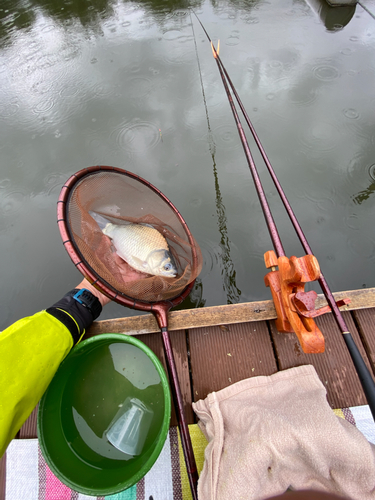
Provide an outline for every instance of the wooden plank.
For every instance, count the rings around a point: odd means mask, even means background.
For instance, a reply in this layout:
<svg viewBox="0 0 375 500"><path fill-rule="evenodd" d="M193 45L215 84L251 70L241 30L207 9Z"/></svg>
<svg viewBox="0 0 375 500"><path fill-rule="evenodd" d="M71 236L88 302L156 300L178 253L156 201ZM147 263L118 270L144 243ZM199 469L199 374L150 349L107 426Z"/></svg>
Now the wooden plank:
<svg viewBox="0 0 375 500"><path fill-rule="evenodd" d="M180 310L170 312L168 316L168 327L169 331L194 328L206 326L223 325L263 320L271 317L275 319L276 315L273 301L259 301L249 303L235 304L193 309ZM99 321L94 323L89 330L90 334L94 334L110 332L115 332L133 334L135 333L140 334L156 332L160 330L153 314L143 314L145 315Z"/></svg>
<svg viewBox="0 0 375 500"><path fill-rule="evenodd" d="M189 346L191 358L191 364L194 401L205 398L208 393L220 390L240 380L255 376L272 374L278 371L270 337L266 322L253 322L225 327L211 327L189 330Z"/></svg>
<svg viewBox="0 0 375 500"><path fill-rule="evenodd" d="M190 379L185 331L176 331L170 336L174 358L178 375L180 388L184 402L184 408L185 414L188 424L191 424L195 422L194 415L191 404L192 403ZM157 356L162 363L166 372L168 374L166 365L162 338L160 333L154 334L147 334L136 337L147 345ZM174 409L172 404L171 426L177 426L177 421Z"/></svg>
<svg viewBox="0 0 375 500"><path fill-rule="evenodd" d="M352 314L354 318L367 354L370 361L373 372L375 373L375 308L362 310L354 311L353 310Z"/></svg>
<svg viewBox="0 0 375 500"><path fill-rule="evenodd" d="M169 312L169 331L206 327L220 325L225 325L268 320L277 318L273 300L261 301L183 310ZM135 316L94 322L89 331L87 336L111 332L115 333L142 334L158 332L159 328L153 314L145 314L140 316ZM375 307L375 288L333 293L335 299L350 298L351 303L341 309L346 311L371 307ZM320 293L316 303L318 308L327 304L324 296Z"/></svg>
<svg viewBox="0 0 375 500"><path fill-rule="evenodd" d="M270 322L272 336L279 365L281 370L296 366L310 364L314 366L322 382L327 387L327 398L331 408L339 408L367 404L361 385L345 343L332 315L328 314L317 318L316 322L325 337L326 351L321 354L304 354L295 334L278 333L273 322ZM343 315L355 342L369 369L371 370L369 361L350 313L344 311Z"/></svg>

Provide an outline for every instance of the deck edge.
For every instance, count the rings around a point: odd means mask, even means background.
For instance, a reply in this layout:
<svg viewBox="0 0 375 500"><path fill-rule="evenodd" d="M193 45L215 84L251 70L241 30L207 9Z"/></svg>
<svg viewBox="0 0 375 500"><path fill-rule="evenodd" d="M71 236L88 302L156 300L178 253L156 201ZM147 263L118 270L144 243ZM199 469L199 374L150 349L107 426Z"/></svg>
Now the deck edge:
<svg viewBox="0 0 375 500"><path fill-rule="evenodd" d="M169 313L169 331L194 328L242 323L256 321L263 321L276 319L276 311L272 300L259 301L227 305L213 306L202 308L173 311ZM110 332L117 333L125 333L130 335L152 333L160 331L154 316L150 313L145 315L119 318L94 322L88 332L89 336ZM352 301L346 306L340 309L342 312L375 307L375 288L369 288L332 293L337 301L347 297ZM323 294L318 294L317 308L327 304Z"/></svg>

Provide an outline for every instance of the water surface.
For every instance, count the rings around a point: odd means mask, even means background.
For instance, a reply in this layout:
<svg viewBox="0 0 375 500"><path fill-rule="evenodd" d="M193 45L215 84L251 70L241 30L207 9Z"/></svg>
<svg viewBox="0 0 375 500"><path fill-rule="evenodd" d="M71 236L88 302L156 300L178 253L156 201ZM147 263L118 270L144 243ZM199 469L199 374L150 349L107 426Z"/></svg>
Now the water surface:
<svg viewBox="0 0 375 500"><path fill-rule="evenodd" d="M359 5L355 8L329 9L324 2L295 0L253 1L142 2L95 0L35 0L32 4L7 0L0 7L0 150L2 162L0 177L0 228L2 329L17 319L49 306L81 280L63 247L56 223L56 203L62 185L71 174L90 165L111 165L135 172L157 186L178 208L201 247L205 264L192 294L181 307L198 307L271 298L263 283L264 274L263 255L272 245L211 49L196 19L190 15L189 7L194 8L215 43L220 39L220 53L314 252L333 291L375 286L375 244L374 227L375 205L375 20ZM255 149L254 155L287 255L304 255ZM113 303L103 313L101 318L138 314ZM375 7L370 1L366 6L374 12Z"/></svg>

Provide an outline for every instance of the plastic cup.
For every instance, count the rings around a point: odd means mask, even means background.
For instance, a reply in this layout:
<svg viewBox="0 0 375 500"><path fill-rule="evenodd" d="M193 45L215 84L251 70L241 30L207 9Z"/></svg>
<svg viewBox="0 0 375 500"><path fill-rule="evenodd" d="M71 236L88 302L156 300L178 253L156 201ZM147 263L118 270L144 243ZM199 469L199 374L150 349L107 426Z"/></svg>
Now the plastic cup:
<svg viewBox="0 0 375 500"><path fill-rule="evenodd" d="M115 416L106 432L106 436L109 442L116 448L124 453L133 456L140 455L142 451L145 441L151 425L154 412L147 407L143 402L136 398L127 397L122 406Z"/></svg>

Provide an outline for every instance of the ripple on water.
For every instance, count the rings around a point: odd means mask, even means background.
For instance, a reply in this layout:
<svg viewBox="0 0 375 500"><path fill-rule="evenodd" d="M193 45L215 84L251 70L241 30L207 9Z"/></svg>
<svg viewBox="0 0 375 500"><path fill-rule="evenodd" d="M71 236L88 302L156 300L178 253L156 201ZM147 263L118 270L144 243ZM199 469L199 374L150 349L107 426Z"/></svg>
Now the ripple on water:
<svg viewBox="0 0 375 500"><path fill-rule="evenodd" d="M303 129L300 135L299 140L304 146L310 150L318 151L323 152L327 152L332 150L336 147L339 142L340 138L340 134L337 126L331 123L325 122L321 122L311 125L308 129Z"/></svg>
<svg viewBox="0 0 375 500"><path fill-rule="evenodd" d="M349 47L347 47L343 48L340 52L341 52L341 54L349 56L353 54L354 53L354 49L353 49Z"/></svg>
<svg viewBox="0 0 375 500"><path fill-rule="evenodd" d="M375 241L364 234L360 239L356 233L353 238L348 238L348 245L353 254L362 258L369 259L375 256Z"/></svg>
<svg viewBox="0 0 375 500"><path fill-rule="evenodd" d="M185 64L194 61L196 58L195 49L193 48L193 44L184 44L180 43L171 45L170 49L164 54L164 59L167 63L180 64ZM190 39L187 36L186 39Z"/></svg>
<svg viewBox="0 0 375 500"><path fill-rule="evenodd" d="M59 55L56 53L49 53L51 54L46 53L44 54L42 53L39 57L35 58L33 56L34 61L33 62L34 69L38 70L42 70L46 69L47 70L51 68L60 62Z"/></svg>
<svg viewBox="0 0 375 500"><path fill-rule="evenodd" d="M51 91L54 85L53 81L42 79L33 84L31 87L31 91L36 94L40 94L42 95L47 93Z"/></svg>
<svg viewBox="0 0 375 500"><path fill-rule="evenodd" d="M347 227L353 230L359 230L360 228L360 220L356 214L349 214L344 220Z"/></svg>
<svg viewBox="0 0 375 500"><path fill-rule="evenodd" d="M15 115L18 111L19 109L19 105L16 103L6 103L8 104L0 105L0 116L3 118L8 118Z"/></svg>
<svg viewBox="0 0 375 500"><path fill-rule="evenodd" d="M249 15L246 15L242 17L241 20L247 24L257 24L259 23L259 19L260 18Z"/></svg>
<svg viewBox="0 0 375 500"><path fill-rule="evenodd" d="M49 98L43 99L39 101L36 105L34 105L32 109L34 113L38 114L45 113L52 109L55 105L55 99L51 97Z"/></svg>
<svg viewBox="0 0 375 500"><path fill-rule="evenodd" d="M339 76L339 70L335 67L331 65L323 64L314 67L313 72L313 74L317 79L325 82L334 80L335 79Z"/></svg>
<svg viewBox="0 0 375 500"><path fill-rule="evenodd" d="M13 214L19 211L23 206L26 195L22 192L18 192L14 191L6 195L2 198L0 202L1 210L3 213L8 215Z"/></svg>
<svg viewBox="0 0 375 500"><path fill-rule="evenodd" d="M174 11L173 12L172 17L178 18L180 19L185 17L188 16L188 11L184 10L176 10Z"/></svg>
<svg viewBox="0 0 375 500"><path fill-rule="evenodd" d="M58 193L60 191L66 180L66 174L56 173L51 173L53 174L48 175L43 181L47 194L50 195L54 193Z"/></svg>
<svg viewBox="0 0 375 500"><path fill-rule="evenodd" d="M109 97L114 91L114 86L112 83L106 82L101 82L94 85L93 90L94 97Z"/></svg>
<svg viewBox="0 0 375 500"><path fill-rule="evenodd" d="M126 92L129 98L143 98L151 91L152 85L151 79L145 77L137 76L129 80L129 82L126 86Z"/></svg>
<svg viewBox="0 0 375 500"><path fill-rule="evenodd" d="M235 46L239 44L240 40L240 32L237 30L232 30L231 34L229 36L225 41L226 45L231 46Z"/></svg>
<svg viewBox="0 0 375 500"><path fill-rule="evenodd" d="M168 40L175 40L181 37L181 30L173 28L169 29L167 29L163 34L163 39Z"/></svg>
<svg viewBox="0 0 375 500"><path fill-rule="evenodd" d="M202 202L202 198L195 198L191 200L190 201L189 203L192 207L197 208L200 206L201 206Z"/></svg>
<svg viewBox="0 0 375 500"><path fill-rule="evenodd" d="M213 138L215 143L218 148L227 150L230 149L235 149L240 147L241 145L238 134L237 129L233 126L224 124L217 127L213 130Z"/></svg>
<svg viewBox="0 0 375 500"><path fill-rule="evenodd" d="M319 209L320 210L326 212L330 212L335 208L336 204L335 200L333 196L331 198L325 197L318 197L313 196L310 192L304 192L303 197L314 203ZM322 223L322 220L317 221Z"/></svg>
<svg viewBox="0 0 375 500"><path fill-rule="evenodd" d="M56 28L54 24L49 24L47 25L43 25L40 29L40 31L44 33L48 33L54 31Z"/></svg>
<svg viewBox="0 0 375 500"><path fill-rule="evenodd" d="M60 52L60 56L65 60L63 61L70 61L77 58L81 55L82 51L80 47L76 45L72 44L67 44L66 46L62 48Z"/></svg>
<svg viewBox="0 0 375 500"><path fill-rule="evenodd" d="M347 108L343 110L343 113L346 118L353 119L358 119L360 116L360 114L356 109L352 108Z"/></svg>
<svg viewBox="0 0 375 500"><path fill-rule="evenodd" d="M4 179L0 181L0 190L5 189L10 185L10 179Z"/></svg>
<svg viewBox="0 0 375 500"><path fill-rule="evenodd" d="M116 141L123 150L134 152L142 152L156 146L160 140L160 135L159 128L151 122L139 122L137 123L123 124L119 130L113 131L116 135Z"/></svg>
<svg viewBox="0 0 375 500"><path fill-rule="evenodd" d="M77 79L72 80L74 81L65 82L64 86L60 89L59 94L60 96L64 98L71 97L75 97L84 87L83 83Z"/></svg>
<svg viewBox="0 0 375 500"><path fill-rule="evenodd" d="M221 248L216 244L208 240L201 240L199 243L202 254L203 260L202 270L199 276L200 279L203 279L211 273L214 268L218 265L221 251Z"/></svg>
<svg viewBox="0 0 375 500"><path fill-rule="evenodd" d="M374 164L369 167L369 174L371 179L375 181L375 164Z"/></svg>
<svg viewBox="0 0 375 500"><path fill-rule="evenodd" d="M317 87L314 85L305 83L304 85L299 85L291 88L288 93L288 99L294 104L301 106L307 106L313 103L317 98Z"/></svg>

